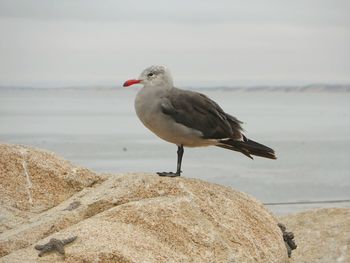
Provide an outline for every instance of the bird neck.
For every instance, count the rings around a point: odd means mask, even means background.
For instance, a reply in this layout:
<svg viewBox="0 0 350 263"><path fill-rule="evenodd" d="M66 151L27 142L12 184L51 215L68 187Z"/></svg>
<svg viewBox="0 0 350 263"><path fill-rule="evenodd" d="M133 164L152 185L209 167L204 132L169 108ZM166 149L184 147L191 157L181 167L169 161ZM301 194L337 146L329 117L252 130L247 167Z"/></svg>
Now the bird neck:
<svg viewBox="0 0 350 263"><path fill-rule="evenodd" d="M144 85L143 89L146 91L161 92L166 91L164 92L171 90L173 87L172 83L161 83L163 84L153 85Z"/></svg>

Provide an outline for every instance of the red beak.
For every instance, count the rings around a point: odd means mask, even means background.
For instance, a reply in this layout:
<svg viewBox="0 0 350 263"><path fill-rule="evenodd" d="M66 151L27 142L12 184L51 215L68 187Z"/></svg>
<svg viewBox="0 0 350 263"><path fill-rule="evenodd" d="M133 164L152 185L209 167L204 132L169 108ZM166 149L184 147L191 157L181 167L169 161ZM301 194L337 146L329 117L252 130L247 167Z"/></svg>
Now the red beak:
<svg viewBox="0 0 350 263"><path fill-rule="evenodd" d="M141 82L141 80L131 79L129 80L127 80L123 85L123 87L127 87L132 85L137 84Z"/></svg>

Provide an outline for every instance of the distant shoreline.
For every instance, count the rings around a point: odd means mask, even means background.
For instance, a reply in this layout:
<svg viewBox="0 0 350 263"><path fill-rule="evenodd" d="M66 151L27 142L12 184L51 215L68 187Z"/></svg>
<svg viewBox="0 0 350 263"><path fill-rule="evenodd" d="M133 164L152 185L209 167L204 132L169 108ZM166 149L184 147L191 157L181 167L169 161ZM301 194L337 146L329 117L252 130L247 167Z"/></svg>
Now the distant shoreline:
<svg viewBox="0 0 350 263"><path fill-rule="evenodd" d="M233 87L225 86L199 87L194 87L192 86L184 88L191 90L208 90L212 91L245 92L309 92L327 92L333 93L346 92L350 92L350 84L339 85L335 84L311 84L313 85L297 86L280 86L276 85L252 86L231 86ZM0 86L0 90L94 90L122 89L122 86L96 85L87 85L85 86L73 86L51 87L44 87L22 86Z"/></svg>

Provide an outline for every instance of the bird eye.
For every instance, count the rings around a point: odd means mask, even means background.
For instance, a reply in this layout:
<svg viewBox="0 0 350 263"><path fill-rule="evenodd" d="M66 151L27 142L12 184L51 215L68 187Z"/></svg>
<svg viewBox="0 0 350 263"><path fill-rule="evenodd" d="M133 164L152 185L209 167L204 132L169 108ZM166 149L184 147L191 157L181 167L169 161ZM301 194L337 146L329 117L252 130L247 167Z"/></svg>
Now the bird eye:
<svg viewBox="0 0 350 263"><path fill-rule="evenodd" d="M152 77L154 75L151 71L151 73L147 74L148 77Z"/></svg>

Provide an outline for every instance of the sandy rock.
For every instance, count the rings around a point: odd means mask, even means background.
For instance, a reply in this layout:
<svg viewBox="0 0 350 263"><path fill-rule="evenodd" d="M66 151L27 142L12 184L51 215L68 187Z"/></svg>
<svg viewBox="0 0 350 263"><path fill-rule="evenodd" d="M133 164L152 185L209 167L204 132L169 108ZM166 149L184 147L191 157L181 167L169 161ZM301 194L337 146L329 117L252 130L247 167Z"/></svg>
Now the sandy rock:
<svg viewBox="0 0 350 263"><path fill-rule="evenodd" d="M22 211L41 212L55 206L75 193L81 190L85 187L90 186L95 183L100 179L97 175L85 168L78 167L74 166L69 162L60 158L53 153L29 147L3 144L0 147L0 191L1 205L12 206Z"/></svg>
<svg viewBox="0 0 350 263"><path fill-rule="evenodd" d="M331 262L346 263L350 262L350 209L346 208L327 208L308 211L292 215L283 216L280 220L287 226L289 230L293 231L297 242L298 248L292 252L292 262L299 263L329 263Z"/></svg>
<svg viewBox="0 0 350 263"><path fill-rule="evenodd" d="M0 144L0 234L17 226L28 222L37 215L51 208L56 206L76 193L101 181L102 177L98 176L94 173L84 168L74 166L69 162L58 157L52 153L30 147L16 145ZM0 255L4 254L5 246L0 245ZM29 243L23 242L23 246Z"/></svg>
<svg viewBox="0 0 350 263"><path fill-rule="evenodd" d="M99 184L82 183L68 191L57 185L58 190L64 193L55 193L55 187L40 185L51 190L56 200L50 208L40 213L31 214L27 220L0 234L0 252L3 256L0 262L53 262L65 260L65 262L267 262L288 262L286 249L276 220L262 204L246 194L221 186L198 180L183 178L163 178L156 175L142 174L106 175ZM34 246L44 244L52 238L65 239L73 236L79 236L76 240L65 247L65 256L54 253L45 254L39 258ZM21 164L20 154L13 153L19 164L8 167L4 161L1 167L10 171L16 168L23 178L23 169L18 168ZM46 153L41 158L52 160L43 169L54 170L51 164L56 167L55 157ZM80 176L78 182L93 182L94 175L88 173ZM35 203L40 207L40 199L46 206L48 201L44 197L38 198L33 194ZM38 151L30 149L27 158L29 168L32 159L31 154L37 155ZM54 175L60 178L67 178L67 174L63 176L58 172ZM11 178L5 178L6 186L11 184ZM71 167L69 163L59 159L61 163ZM13 147L12 152L18 151L22 148ZM22 193L24 201L29 197ZM10 157L7 162L14 164ZM30 170L32 177L34 172Z"/></svg>

